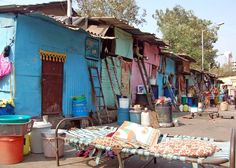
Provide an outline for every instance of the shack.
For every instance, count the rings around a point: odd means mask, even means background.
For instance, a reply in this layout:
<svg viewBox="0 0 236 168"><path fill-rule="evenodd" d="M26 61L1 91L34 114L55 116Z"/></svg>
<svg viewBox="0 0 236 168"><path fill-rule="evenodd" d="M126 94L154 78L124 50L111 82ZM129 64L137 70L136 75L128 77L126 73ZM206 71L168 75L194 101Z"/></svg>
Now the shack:
<svg viewBox="0 0 236 168"><path fill-rule="evenodd" d="M15 114L27 114L33 116L49 115L60 116L71 116L72 112L72 96L84 95L87 99L88 111L94 110L92 99L92 91L90 82L87 62L88 58L94 57L93 64L98 67L100 74L100 40L92 36L84 30L77 28L71 29L49 17L42 14L34 13L4 13L0 14L0 33L2 37L0 41L0 46L1 52L8 45L11 49L8 57L13 66L11 73L0 80L0 99L6 99L13 98L15 103Z"/></svg>

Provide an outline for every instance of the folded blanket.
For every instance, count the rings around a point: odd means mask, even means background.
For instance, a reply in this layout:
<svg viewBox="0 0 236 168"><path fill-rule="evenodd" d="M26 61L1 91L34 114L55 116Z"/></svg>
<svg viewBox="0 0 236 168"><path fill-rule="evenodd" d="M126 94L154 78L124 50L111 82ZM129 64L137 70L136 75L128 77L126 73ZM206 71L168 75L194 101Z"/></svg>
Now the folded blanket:
<svg viewBox="0 0 236 168"><path fill-rule="evenodd" d="M118 130L114 133L113 138L116 139L121 140L127 142L125 143L133 144L139 147L146 148L153 145L154 144L156 144L158 139L160 135L160 131L157 129L152 128L150 127L142 126L142 125L126 121L118 128Z"/></svg>

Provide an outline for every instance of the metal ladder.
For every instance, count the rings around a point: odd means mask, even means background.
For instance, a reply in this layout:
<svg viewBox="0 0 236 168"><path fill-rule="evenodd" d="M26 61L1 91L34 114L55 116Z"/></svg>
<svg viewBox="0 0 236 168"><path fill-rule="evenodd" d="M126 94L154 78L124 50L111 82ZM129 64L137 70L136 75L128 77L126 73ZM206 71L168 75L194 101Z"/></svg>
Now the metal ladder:
<svg viewBox="0 0 236 168"><path fill-rule="evenodd" d="M112 75L110 71L111 70L109 66L108 59L108 57L105 57L104 59L106 67L106 71L107 69L109 79L111 86L112 91L114 96L116 106L118 109L119 104L117 98L116 99L116 94L112 78ZM114 61L112 57L110 57L111 62L112 64L111 69L112 67L113 73L115 78L116 86L118 86L119 94L122 95L121 89L117 75L117 73Z"/></svg>
<svg viewBox="0 0 236 168"><path fill-rule="evenodd" d="M154 95L152 91L150 82L147 72L143 58L137 58L137 61L141 76L141 77L143 81L147 96L147 98L149 106L150 109L153 110L155 109L154 103L154 99L155 101Z"/></svg>
<svg viewBox="0 0 236 168"><path fill-rule="evenodd" d="M101 84L100 76L99 75L98 68L96 67L88 67L89 71L90 79L93 91L94 91L95 95L96 110L98 115L98 119L101 125L103 122L104 116L101 116L101 111L103 111L104 110L106 114L106 118L108 123L110 122L109 114L107 109L105 101L104 94Z"/></svg>

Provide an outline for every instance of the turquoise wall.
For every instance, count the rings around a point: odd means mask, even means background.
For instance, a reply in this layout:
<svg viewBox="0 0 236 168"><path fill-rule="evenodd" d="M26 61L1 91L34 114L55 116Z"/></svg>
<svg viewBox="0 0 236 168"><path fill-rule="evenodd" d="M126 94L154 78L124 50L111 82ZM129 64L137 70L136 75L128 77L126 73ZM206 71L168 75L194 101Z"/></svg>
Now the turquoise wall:
<svg viewBox="0 0 236 168"><path fill-rule="evenodd" d="M163 76L167 77L166 78L167 80L167 78L170 73L174 74L174 78L173 83L174 81L174 85L175 87L176 79L175 65L175 61L171 59L166 57L166 69L164 74L163 74L159 71L157 75L157 80L158 86L159 96L163 96L164 95L163 86ZM162 62L161 60L160 63L160 67L162 67ZM162 55L160 59L162 60L163 58L163 57Z"/></svg>
<svg viewBox="0 0 236 168"><path fill-rule="evenodd" d="M15 47L15 42L14 44L16 29L16 19L15 15L11 14L0 14L0 37L1 35L0 42L0 53L2 53L4 49L5 46L11 44L11 49L9 59L13 64L13 68L14 67L14 63ZM0 79L0 99L7 99L14 98L15 92L14 86L15 82L14 77L14 71L12 71L10 75L3 77L5 78ZM10 43L13 42L12 44Z"/></svg>
<svg viewBox="0 0 236 168"><path fill-rule="evenodd" d="M93 108L91 100L91 88L86 60L84 56L85 54L85 40L88 34L82 31L76 31L70 30L59 25L44 16L32 16L18 15L17 19L15 49L15 73L16 87L15 102L16 106L15 110L17 114L28 114L32 116L41 116L41 70L42 62L39 55L39 51L40 49L48 51L65 53L67 57L64 64L63 99L63 114L67 116L71 115L71 97L77 95L85 95L88 101L88 106L90 110Z"/></svg>
<svg viewBox="0 0 236 168"><path fill-rule="evenodd" d="M115 54L116 54L123 57L133 59L133 40L132 35L118 28L115 28L115 38L116 36L115 45ZM103 61L102 59L102 85L103 87L105 100L108 107L113 108L115 107L115 102L116 96L115 98L112 90L111 85L108 75L104 59ZM108 63L111 74L111 76L114 86L115 93L119 95L120 93L118 87L118 85L116 85L117 81L115 79L114 72L112 68L113 65L112 64L110 60L111 59L108 59ZM118 81L121 87L121 63L119 59L117 58L113 58L115 63L115 67L117 72Z"/></svg>
<svg viewBox="0 0 236 168"><path fill-rule="evenodd" d="M114 108L115 106L115 98L112 90L110 81L108 75L107 68L106 70L106 65L104 59L102 61L102 86L103 88L106 105L110 108ZM108 63L111 75L112 80L113 82L115 93L119 95L120 93L118 88L117 81L116 82L114 71L112 67L113 66L110 58L108 58ZM119 86L121 86L121 69L120 60L117 58L113 58L114 61L117 74L118 82L119 82Z"/></svg>
<svg viewBox="0 0 236 168"><path fill-rule="evenodd" d="M115 28L115 32L116 42L115 54L119 55L120 56L128 58L133 59L133 40L132 35L118 28Z"/></svg>

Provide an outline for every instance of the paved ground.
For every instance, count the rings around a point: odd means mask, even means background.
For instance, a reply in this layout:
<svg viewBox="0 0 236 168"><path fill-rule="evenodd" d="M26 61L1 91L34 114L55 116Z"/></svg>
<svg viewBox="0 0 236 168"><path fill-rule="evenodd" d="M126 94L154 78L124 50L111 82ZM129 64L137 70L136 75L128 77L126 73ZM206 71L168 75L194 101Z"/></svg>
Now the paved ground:
<svg viewBox="0 0 236 168"><path fill-rule="evenodd" d="M164 128L160 128L162 133L177 134L182 134L196 136L205 136L223 140L229 140L231 128L236 128L236 112L232 106L229 111L225 112L221 112L220 115L227 116L234 116L235 119L224 119L218 118L214 119L210 119L208 115L198 116L191 119L187 119L183 117L176 113L175 116L178 116L179 125L178 127ZM0 165L0 168L41 168L45 167L46 168L52 168L56 167L56 163L54 159L47 159L41 154L31 154L25 157L23 162L13 165ZM68 147L65 152L65 156L61 159L60 164L61 162L61 168L70 168L77 167L81 168L96 167L95 165L94 159L87 159L75 157L75 150ZM154 167L165 168L187 168L192 166L189 164L183 164L182 162L174 161L170 161L162 159L158 159L157 164L158 165L154 165L149 159L150 163L147 167L150 168ZM149 161L143 160L137 157L132 157L125 162L125 166L128 168L136 168L141 167ZM97 167L110 168L117 167L117 159L104 159L101 164ZM228 164L224 164L223 167L228 167Z"/></svg>

